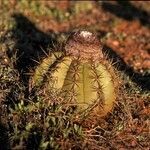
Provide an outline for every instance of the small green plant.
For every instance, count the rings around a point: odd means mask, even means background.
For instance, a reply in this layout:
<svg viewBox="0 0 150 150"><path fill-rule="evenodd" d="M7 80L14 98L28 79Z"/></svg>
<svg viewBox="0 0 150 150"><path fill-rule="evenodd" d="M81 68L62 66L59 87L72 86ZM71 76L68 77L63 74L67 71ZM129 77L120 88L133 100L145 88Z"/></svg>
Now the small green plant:
<svg viewBox="0 0 150 150"><path fill-rule="evenodd" d="M88 31L77 31L71 34L66 42L64 47L65 51L63 52L55 52L43 60L41 64L36 68L34 75L32 79L32 85L34 88L41 87L45 87L46 90L51 91L57 92L61 97L72 105L76 105L78 112L91 112L100 116L105 116L109 112L110 112L113 107L116 98L118 85L117 74L114 70L110 62L106 60L106 58L103 54L100 47L101 45L96 35Z"/></svg>
<svg viewBox="0 0 150 150"><path fill-rule="evenodd" d="M92 10L93 6L93 2L89 1L76 1L73 6L73 13L77 15L83 12L87 12Z"/></svg>
<svg viewBox="0 0 150 150"><path fill-rule="evenodd" d="M60 100L58 105L56 98L54 103L53 99L54 97L53 98L49 95L44 95L43 92L41 96L41 94L37 95L37 99L34 103L31 98L31 100L26 100L28 101L28 105L27 105L22 101L17 104L16 104L14 109L9 109L10 113L8 116L11 129L11 131L9 131L11 141L10 144L13 149L43 149L41 150L48 149L62 149L63 143L67 142L68 138L71 141L69 142L65 145L67 150L70 145L68 145L72 143L71 140L73 138L77 140L79 139L82 140L84 135L83 136L82 126L76 123L75 120L75 115L72 114L72 109L67 110L67 113L66 110L64 102ZM47 103L47 101L50 101L51 99L51 103Z"/></svg>

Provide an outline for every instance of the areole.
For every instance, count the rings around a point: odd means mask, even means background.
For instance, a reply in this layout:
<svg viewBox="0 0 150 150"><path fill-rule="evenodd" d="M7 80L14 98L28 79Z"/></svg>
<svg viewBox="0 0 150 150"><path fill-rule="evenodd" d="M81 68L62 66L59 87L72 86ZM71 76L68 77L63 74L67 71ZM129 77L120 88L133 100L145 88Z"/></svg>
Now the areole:
<svg viewBox="0 0 150 150"><path fill-rule="evenodd" d="M99 50L103 47L102 46L99 40L96 35L97 34L92 33L88 31L82 31L84 30L80 31L79 31L71 34L68 39L65 46L65 50L67 55L70 55L75 58L80 58L84 60L88 60L90 59L94 61L99 59L103 58L103 55L101 50Z"/></svg>

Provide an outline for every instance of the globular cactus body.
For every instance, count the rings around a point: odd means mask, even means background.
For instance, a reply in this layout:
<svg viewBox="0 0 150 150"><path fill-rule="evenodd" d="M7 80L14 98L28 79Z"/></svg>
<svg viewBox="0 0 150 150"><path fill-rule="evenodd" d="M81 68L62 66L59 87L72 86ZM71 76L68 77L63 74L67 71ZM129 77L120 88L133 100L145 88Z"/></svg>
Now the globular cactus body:
<svg viewBox="0 0 150 150"><path fill-rule="evenodd" d="M44 85L42 84L47 84L46 89L50 90L54 89L60 92L63 97L72 103L77 104L78 110L82 111L91 109L90 110L97 113L101 116L105 116L109 112L110 112L112 108L116 98L116 86L117 80L115 80L116 76L114 71L111 65L105 58L101 51L100 47L100 43L96 35L90 32L84 31L79 31L70 35L66 43L65 48L65 54L56 53L52 53L49 57L45 58L43 61L36 69L33 79L34 86L38 87Z"/></svg>

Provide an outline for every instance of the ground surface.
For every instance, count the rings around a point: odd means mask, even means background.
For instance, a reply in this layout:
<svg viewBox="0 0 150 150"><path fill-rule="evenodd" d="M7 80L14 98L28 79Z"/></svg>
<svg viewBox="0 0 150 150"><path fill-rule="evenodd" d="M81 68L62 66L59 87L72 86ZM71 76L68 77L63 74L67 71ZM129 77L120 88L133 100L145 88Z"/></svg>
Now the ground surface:
<svg viewBox="0 0 150 150"><path fill-rule="evenodd" d="M150 145L149 132L150 134L149 125L150 77L150 2L144 2L140 1L136 2L125 1L123 2L119 1L103 2L93 1L73 2L65 1L57 2L49 1L7 0L3 0L0 4L0 86L1 119L0 130L0 149L9 149L10 147L16 149L27 149L31 146L36 149L39 147L42 149L46 148L63 149L121 149L149 149ZM64 114L61 110L54 110L49 108L46 104L40 105L37 103L33 104L39 109L29 107L24 101L29 101L29 94L27 90L29 78L29 73L37 64L33 59L38 61L44 57L46 52L48 53L51 48L63 42L72 30L78 28L82 28L91 30L98 33L100 39L104 46L103 51L108 54L110 60L113 61L120 72L123 82L122 91L118 97L118 105L106 118L100 119L82 120L78 119L74 120L74 118L68 114ZM53 125L49 126L44 122L43 124L43 119L38 117L43 114L44 106L52 114L48 116ZM9 145L4 145L7 141ZM58 117L62 115L62 119ZM51 133L51 137L47 136ZM42 99L41 95L38 96Z"/></svg>

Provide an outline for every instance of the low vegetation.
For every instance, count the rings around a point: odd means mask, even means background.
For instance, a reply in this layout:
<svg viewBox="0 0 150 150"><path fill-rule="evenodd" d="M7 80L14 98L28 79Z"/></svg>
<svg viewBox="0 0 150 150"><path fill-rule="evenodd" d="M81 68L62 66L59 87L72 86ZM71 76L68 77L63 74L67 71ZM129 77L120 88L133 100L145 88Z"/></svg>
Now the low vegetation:
<svg viewBox="0 0 150 150"><path fill-rule="evenodd" d="M43 150L50 149L112 149L140 149L148 150L150 146L149 131L149 121L150 81L149 42L150 36L148 12L149 10L149 2L134 2L126 1L124 4L119 1L109 2L92 2L88 1L84 2L64 1L60 2L46 1L11 0L13 1L4 0L0 5L0 99L0 149L39 149ZM58 96L57 91L45 90L37 87L35 92L30 85L35 69L44 58L53 50L62 47L71 31L77 28L92 30L98 34L99 39L103 44L103 51L118 71L122 84L116 97L115 107L105 117L89 116L84 117L75 111L74 107L69 105L62 97ZM126 11L118 13L120 9Z"/></svg>

